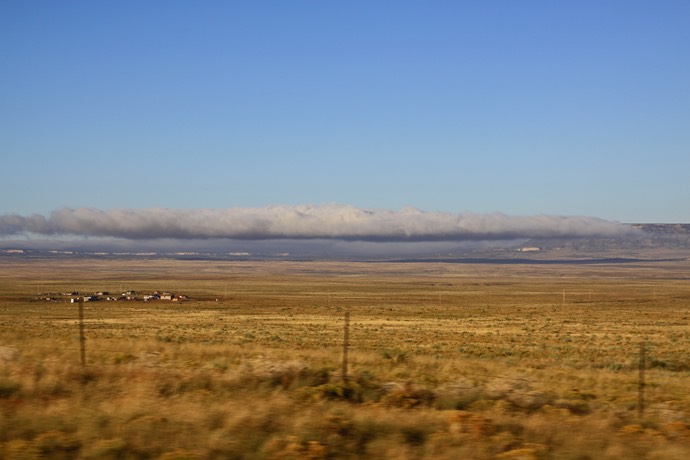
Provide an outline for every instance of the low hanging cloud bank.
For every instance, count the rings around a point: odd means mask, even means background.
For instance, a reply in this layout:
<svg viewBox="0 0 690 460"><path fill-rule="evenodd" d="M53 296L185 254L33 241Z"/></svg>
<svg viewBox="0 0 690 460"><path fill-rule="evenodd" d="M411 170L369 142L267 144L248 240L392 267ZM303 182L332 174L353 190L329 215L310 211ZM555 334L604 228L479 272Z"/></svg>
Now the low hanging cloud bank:
<svg viewBox="0 0 690 460"><path fill-rule="evenodd" d="M101 210L94 208L67 208L54 211L47 216L39 215L23 216L16 214L0 215L0 236L24 235L104 237L134 240L151 239L172 239L297 240L316 239L375 242L487 241L538 238L567 238L622 237L634 231L631 227L617 222L592 217L543 215L533 216L511 216L499 213L490 214L427 212L412 208L405 208L401 210L363 209L348 205L326 205L274 206L259 208L198 209L182 210L161 208Z"/></svg>

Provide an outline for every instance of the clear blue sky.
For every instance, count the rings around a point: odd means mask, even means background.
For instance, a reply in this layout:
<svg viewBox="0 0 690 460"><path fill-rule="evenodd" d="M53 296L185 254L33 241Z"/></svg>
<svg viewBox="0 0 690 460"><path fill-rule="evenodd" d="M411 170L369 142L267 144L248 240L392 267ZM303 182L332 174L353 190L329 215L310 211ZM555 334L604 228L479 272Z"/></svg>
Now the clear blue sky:
<svg viewBox="0 0 690 460"><path fill-rule="evenodd" d="M629 222L690 222L690 1L232 1L4 1L0 2L0 213L46 213L63 207L130 208L223 208L294 204L343 203L361 207L397 209L407 205L430 211L489 213L587 215Z"/></svg>

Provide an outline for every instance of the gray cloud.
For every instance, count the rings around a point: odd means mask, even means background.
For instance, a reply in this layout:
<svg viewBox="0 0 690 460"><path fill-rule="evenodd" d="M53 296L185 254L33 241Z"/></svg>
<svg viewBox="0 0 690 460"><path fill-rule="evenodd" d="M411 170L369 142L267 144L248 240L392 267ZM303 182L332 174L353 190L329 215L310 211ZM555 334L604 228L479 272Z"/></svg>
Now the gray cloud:
<svg viewBox="0 0 690 460"><path fill-rule="evenodd" d="M429 212L408 208L397 211L381 209L363 209L348 205L333 204L327 205L273 206L258 208L199 209L179 210L162 208L101 210L93 208L67 208L54 211L48 216L34 214L27 217L15 214L0 215L0 236L25 234L123 238L132 240L169 238L178 239L220 239L224 238L240 240L320 239L373 242L409 242L501 240L527 238L610 237L623 236L632 232L631 227L617 222L592 217L543 215L531 216L511 216L499 213L488 214Z"/></svg>

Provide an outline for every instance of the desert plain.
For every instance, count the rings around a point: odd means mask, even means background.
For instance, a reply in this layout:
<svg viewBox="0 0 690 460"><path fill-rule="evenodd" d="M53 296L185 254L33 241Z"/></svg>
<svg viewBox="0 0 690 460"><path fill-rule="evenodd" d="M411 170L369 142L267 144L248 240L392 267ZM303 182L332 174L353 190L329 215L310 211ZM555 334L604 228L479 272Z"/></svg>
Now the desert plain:
<svg viewBox="0 0 690 460"><path fill-rule="evenodd" d="M573 263L550 260L539 263L468 261L395 262L236 260L185 260L62 257L0 257L0 458L163 459L320 459L363 458L430 459L690 459L690 262L686 257ZM142 300L155 291L184 296L179 300ZM70 301L96 293L104 293L99 301ZM123 300L125 291L137 300Z"/></svg>

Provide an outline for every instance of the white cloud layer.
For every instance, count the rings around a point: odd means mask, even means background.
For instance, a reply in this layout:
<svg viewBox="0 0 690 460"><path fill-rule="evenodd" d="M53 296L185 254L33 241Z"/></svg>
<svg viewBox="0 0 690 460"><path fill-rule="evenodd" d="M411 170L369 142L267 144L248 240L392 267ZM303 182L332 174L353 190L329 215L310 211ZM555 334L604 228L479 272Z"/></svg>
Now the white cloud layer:
<svg viewBox="0 0 690 460"><path fill-rule="evenodd" d="M543 215L531 216L511 216L499 213L490 214L427 212L412 208L398 210L364 209L348 205L332 204L326 205L272 206L260 208L196 209L183 210L160 208L100 210L95 208L66 208L54 211L47 216L39 215L23 216L16 214L0 215L0 236L20 235L25 234L123 238L132 240L169 238L178 239L235 239L239 240L322 239L375 242L408 242L501 240L529 238L616 237L632 233L631 227L617 222L592 217Z"/></svg>

